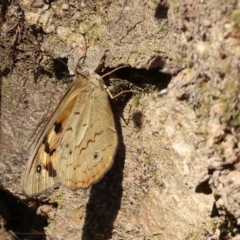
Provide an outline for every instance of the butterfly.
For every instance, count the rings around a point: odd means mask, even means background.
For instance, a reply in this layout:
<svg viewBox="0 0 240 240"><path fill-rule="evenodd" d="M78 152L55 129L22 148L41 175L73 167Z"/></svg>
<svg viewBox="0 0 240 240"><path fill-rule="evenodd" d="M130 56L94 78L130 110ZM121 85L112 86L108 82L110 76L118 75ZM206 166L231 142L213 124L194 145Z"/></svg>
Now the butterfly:
<svg viewBox="0 0 240 240"><path fill-rule="evenodd" d="M85 69L79 65L77 68L75 77L73 82L69 89L63 97L56 109L44 128L33 147L33 151L31 152L23 178L22 185L23 194L29 197L35 197L46 191L63 184L73 190L80 188L85 189L100 180L103 176L111 167L118 145L118 137L115 125L114 118L109 101L109 97L101 77L97 74Z"/></svg>

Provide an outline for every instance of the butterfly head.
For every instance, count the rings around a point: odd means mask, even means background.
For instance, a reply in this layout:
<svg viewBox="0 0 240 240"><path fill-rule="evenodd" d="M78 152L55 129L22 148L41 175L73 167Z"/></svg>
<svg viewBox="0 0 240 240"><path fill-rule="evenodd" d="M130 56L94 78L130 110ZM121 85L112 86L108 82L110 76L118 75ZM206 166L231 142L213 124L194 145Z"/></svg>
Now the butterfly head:
<svg viewBox="0 0 240 240"><path fill-rule="evenodd" d="M88 67L82 64L78 64L76 68L76 74L77 74L83 77L88 78L92 75L96 73L95 72L90 70Z"/></svg>

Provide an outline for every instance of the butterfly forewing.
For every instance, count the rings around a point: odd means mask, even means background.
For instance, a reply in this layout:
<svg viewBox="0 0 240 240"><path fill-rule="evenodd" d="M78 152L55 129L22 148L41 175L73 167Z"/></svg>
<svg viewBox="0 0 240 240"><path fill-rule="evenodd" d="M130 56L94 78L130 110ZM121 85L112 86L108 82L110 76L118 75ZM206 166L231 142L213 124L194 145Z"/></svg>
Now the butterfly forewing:
<svg viewBox="0 0 240 240"><path fill-rule="evenodd" d="M39 195L43 192L55 186L59 185L59 179L57 175L56 168L56 148L57 148L59 139L61 136L67 120L70 114L71 113L77 97L81 94L80 92L81 88L73 84L62 99L55 111L43 130L33 148L33 150L29 158L26 170L22 181L22 185L23 193L29 197L33 197Z"/></svg>

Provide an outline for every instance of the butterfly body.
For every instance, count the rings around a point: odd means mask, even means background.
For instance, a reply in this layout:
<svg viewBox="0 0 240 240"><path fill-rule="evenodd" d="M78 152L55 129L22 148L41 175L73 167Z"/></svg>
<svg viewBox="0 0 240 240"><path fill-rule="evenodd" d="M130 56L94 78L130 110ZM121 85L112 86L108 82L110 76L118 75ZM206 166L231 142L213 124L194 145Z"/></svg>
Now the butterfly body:
<svg viewBox="0 0 240 240"><path fill-rule="evenodd" d="M26 170L23 178L22 185L23 193L29 197L36 196L47 190L62 184L74 190L80 188L84 189L89 187L94 183L100 180L106 171L111 167L118 143L113 114L110 105L107 91L105 90L103 82L100 76L94 73L83 75L77 73L73 83L62 99L37 141L29 158Z"/></svg>

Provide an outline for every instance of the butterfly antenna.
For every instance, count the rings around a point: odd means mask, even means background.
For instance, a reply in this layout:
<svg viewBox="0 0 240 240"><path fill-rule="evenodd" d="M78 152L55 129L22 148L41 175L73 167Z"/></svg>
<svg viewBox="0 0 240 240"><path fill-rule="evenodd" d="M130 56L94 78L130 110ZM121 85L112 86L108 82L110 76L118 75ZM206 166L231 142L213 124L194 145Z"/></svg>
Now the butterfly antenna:
<svg viewBox="0 0 240 240"><path fill-rule="evenodd" d="M115 72L119 70L120 69L129 67L129 65L125 65L127 66L121 66L117 68L116 68L110 72L107 73L101 76L103 78L109 75L110 75Z"/></svg>

